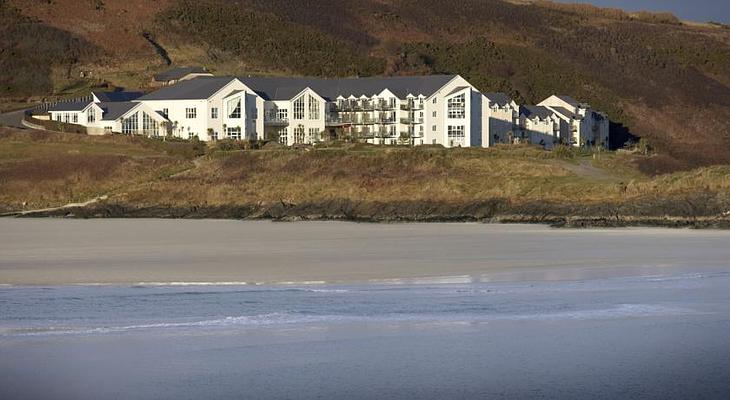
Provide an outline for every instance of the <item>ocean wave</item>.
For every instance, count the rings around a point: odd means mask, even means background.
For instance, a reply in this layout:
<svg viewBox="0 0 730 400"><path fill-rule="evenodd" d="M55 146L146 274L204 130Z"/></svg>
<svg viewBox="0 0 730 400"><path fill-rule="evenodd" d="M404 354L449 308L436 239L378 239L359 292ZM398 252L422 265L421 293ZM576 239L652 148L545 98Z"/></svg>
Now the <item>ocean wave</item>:
<svg viewBox="0 0 730 400"><path fill-rule="evenodd" d="M251 283L243 281L237 281L207 282L194 282L175 281L171 282L137 282L134 286L144 287L171 286L244 286L251 285Z"/></svg>
<svg viewBox="0 0 730 400"><path fill-rule="evenodd" d="M534 313L450 313L446 314L422 313L392 313L369 315L342 315L338 314L312 315L293 313L269 313L256 315L232 316L194 321L163 322L97 327L75 327L59 326L0 329L0 336L39 336L62 335L89 335L123 333L139 331L181 329L216 328L260 328L276 326L368 322L402 323L474 323L500 321L538 321L591 320L604 320L630 318L638 318L701 314L701 312L687 308L648 304L622 304L607 308L556 312Z"/></svg>

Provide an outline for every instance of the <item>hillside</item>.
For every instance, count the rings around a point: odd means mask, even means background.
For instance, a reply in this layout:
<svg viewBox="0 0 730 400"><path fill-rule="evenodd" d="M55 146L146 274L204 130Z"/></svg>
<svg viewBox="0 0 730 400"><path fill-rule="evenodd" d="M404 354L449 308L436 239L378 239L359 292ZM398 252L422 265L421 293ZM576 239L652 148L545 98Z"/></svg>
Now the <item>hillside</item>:
<svg viewBox="0 0 730 400"><path fill-rule="evenodd" d="M0 212L29 211L100 199L90 206L37 211L33 215L68 215L95 217L178 217L306 219L341 219L375 221L491 220L583 225L730 226L727 213L730 208L730 170L726 167L709 167L652 178L640 173L635 166L648 158L644 156L610 152L585 154L572 150L546 152L531 146L500 146L489 149L449 149L427 146L414 149L356 144L333 144L306 149L271 146L257 150L225 150L221 141L219 147L206 149L191 142L157 140L116 135L94 137L65 133L40 132L28 133L0 127Z"/></svg>
<svg viewBox="0 0 730 400"><path fill-rule="evenodd" d="M641 169L649 174L730 162L730 41L729 28L682 23L672 16L643 13L633 14L587 6L561 5L545 2L511 2L496 0L468 0L456 2L401 0L326 0L311 2L288 0L180 0L142 1L3 0L0 4L0 22L11 22L0 27L1 50L14 56L2 58L4 74L0 97L13 98L69 93L102 84L144 88L152 73L167 67L143 33L162 46L175 64L203 64L220 74L249 74L253 73L339 76L390 74L459 73L483 91L506 91L519 100L534 104L553 93L568 93L608 112L616 123L611 129L615 139L625 138L628 132L647 138L660 155L642 163Z"/></svg>

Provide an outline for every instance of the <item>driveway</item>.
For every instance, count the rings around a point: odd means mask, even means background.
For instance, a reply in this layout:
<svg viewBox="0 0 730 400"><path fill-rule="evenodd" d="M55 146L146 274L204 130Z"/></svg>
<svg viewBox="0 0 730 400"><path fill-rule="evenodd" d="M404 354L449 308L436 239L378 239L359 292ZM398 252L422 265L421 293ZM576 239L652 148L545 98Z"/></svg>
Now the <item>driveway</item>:
<svg viewBox="0 0 730 400"><path fill-rule="evenodd" d="M21 124L25 110L14 111L0 114L0 125L8 126L13 127L19 128L23 128L22 123Z"/></svg>

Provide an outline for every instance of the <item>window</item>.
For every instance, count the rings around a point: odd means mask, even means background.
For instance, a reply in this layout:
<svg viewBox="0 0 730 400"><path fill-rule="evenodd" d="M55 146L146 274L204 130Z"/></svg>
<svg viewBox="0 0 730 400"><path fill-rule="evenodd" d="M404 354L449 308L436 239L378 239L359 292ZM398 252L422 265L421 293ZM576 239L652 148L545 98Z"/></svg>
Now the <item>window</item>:
<svg viewBox="0 0 730 400"><path fill-rule="evenodd" d="M238 140L242 139L241 138L241 128L239 127L227 127L226 130L226 134L229 139Z"/></svg>
<svg viewBox="0 0 730 400"><path fill-rule="evenodd" d="M72 116L72 122L76 124L78 123L78 113L73 113Z"/></svg>
<svg viewBox="0 0 730 400"><path fill-rule="evenodd" d="M195 119L197 116L197 109L195 108L186 108L186 118L189 119Z"/></svg>
<svg viewBox="0 0 730 400"><path fill-rule="evenodd" d="M315 97L311 95L308 96L309 104L309 119L313 119L314 120L319 119L319 103Z"/></svg>
<svg viewBox="0 0 730 400"><path fill-rule="evenodd" d="M284 127L285 128L280 128L278 131L278 139L279 143L284 145L288 145L288 129Z"/></svg>
<svg viewBox="0 0 730 400"><path fill-rule="evenodd" d="M448 118L453 119L461 119L465 118L465 95L463 92L462 94L455 96L447 100L448 114Z"/></svg>
<svg viewBox="0 0 730 400"><path fill-rule="evenodd" d="M104 132L107 133L111 134L112 132L112 127L110 126L105 126L104 128Z"/></svg>
<svg viewBox="0 0 730 400"><path fill-rule="evenodd" d="M451 146L463 146L465 143L465 133L464 126L462 125L453 126L449 125L448 128L447 133L450 145Z"/></svg>
<svg viewBox="0 0 730 400"><path fill-rule="evenodd" d="M281 121L285 121L288 120L288 109L284 109L286 108L282 109L278 109L276 112L276 119Z"/></svg>
<svg viewBox="0 0 730 400"><path fill-rule="evenodd" d="M437 117L437 111L433 111L432 113L432 117L435 118Z"/></svg>
<svg viewBox="0 0 730 400"><path fill-rule="evenodd" d="M235 119L241 119L241 97L227 101L227 112L228 118Z"/></svg>
<svg viewBox="0 0 730 400"><path fill-rule="evenodd" d="M212 131L211 131L209 136L211 141L217 141L218 139L218 132L214 130Z"/></svg>
<svg viewBox="0 0 730 400"><path fill-rule="evenodd" d="M218 109L217 107L213 107L212 109L211 107L211 119L217 119L218 117Z"/></svg>
<svg viewBox="0 0 730 400"><path fill-rule="evenodd" d="M437 103L437 98L433 98L432 103L435 104Z"/></svg>
<svg viewBox="0 0 730 400"><path fill-rule="evenodd" d="M56 116L56 121L61 122L62 120L62 115L61 113L57 113Z"/></svg>
<svg viewBox="0 0 730 400"><path fill-rule="evenodd" d="M65 123L69 123L70 121L70 114L68 113L64 113L64 121Z"/></svg>
<svg viewBox="0 0 730 400"><path fill-rule="evenodd" d="M197 133L196 133L189 131L188 134L188 139L191 140L196 137L197 137Z"/></svg>
<svg viewBox="0 0 730 400"><path fill-rule="evenodd" d="M309 142L312 143L317 142L319 139L319 129L315 128L309 128Z"/></svg>
<svg viewBox="0 0 730 400"><path fill-rule="evenodd" d="M437 125L432 125L432 131L434 131L434 133L437 129Z"/></svg>
<svg viewBox="0 0 730 400"><path fill-rule="evenodd" d="M138 114L134 113L129 117L122 120L122 134L132 134L138 132Z"/></svg>
<svg viewBox="0 0 730 400"><path fill-rule="evenodd" d="M389 107L391 108L395 108L396 106L396 98L392 97L389 100Z"/></svg>
<svg viewBox="0 0 730 400"><path fill-rule="evenodd" d="M294 101L293 106L293 119L298 120L304 119L304 97L302 96L300 97Z"/></svg>
<svg viewBox="0 0 730 400"><path fill-rule="evenodd" d="M88 123L92 123L95 122L95 111L93 108L89 108L89 109L87 112L87 121Z"/></svg>
<svg viewBox="0 0 730 400"><path fill-rule="evenodd" d="M158 126L159 128L158 122L145 112L143 112L143 132L146 136L150 137L154 137L158 136Z"/></svg>
<svg viewBox="0 0 730 400"><path fill-rule="evenodd" d="M304 143L304 137L305 133L304 131L304 127L300 125L299 127L294 128L294 143L297 144Z"/></svg>
<svg viewBox="0 0 730 400"><path fill-rule="evenodd" d="M162 113L165 117L166 118L168 118L169 112L168 108L163 108Z"/></svg>

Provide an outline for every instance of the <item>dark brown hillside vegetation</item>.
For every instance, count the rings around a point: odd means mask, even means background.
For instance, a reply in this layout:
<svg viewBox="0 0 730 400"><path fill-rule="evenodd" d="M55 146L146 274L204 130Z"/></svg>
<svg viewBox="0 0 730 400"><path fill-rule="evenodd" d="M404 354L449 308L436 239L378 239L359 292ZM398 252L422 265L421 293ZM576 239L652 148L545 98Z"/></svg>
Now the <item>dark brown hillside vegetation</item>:
<svg viewBox="0 0 730 400"><path fill-rule="evenodd" d="M0 98L51 94L54 90L54 73L66 80L74 80L78 72L76 68L79 64L99 56L99 52L95 46L89 44L84 38L76 37L65 31L53 28L23 15L4 0L0 0Z"/></svg>

